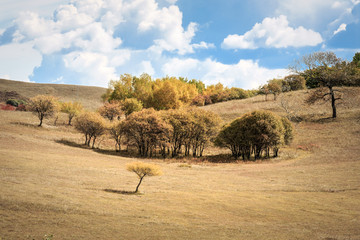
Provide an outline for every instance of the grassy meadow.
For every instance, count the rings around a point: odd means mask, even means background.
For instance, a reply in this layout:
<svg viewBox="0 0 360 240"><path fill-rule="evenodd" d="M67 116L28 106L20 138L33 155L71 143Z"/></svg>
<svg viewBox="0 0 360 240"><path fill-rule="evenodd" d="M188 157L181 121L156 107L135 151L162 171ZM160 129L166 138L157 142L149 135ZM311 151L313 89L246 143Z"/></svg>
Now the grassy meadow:
<svg viewBox="0 0 360 240"><path fill-rule="evenodd" d="M117 155L113 150L113 142L103 139L96 145L102 150L93 150L82 147L84 137L66 124L66 116L61 115L56 127L51 119L45 120L43 128L37 127L38 121L35 115L28 112L0 111L0 239L215 239L322 239L327 240L360 239L360 88L343 88L344 100L339 104L337 120L330 119L331 113L330 103L307 106L302 103L309 91L292 92L280 95L276 101L269 95L269 101L264 101L264 96L215 104L203 107L207 110L217 112L226 122L254 109L266 109L282 115L286 114L282 105L304 120L294 124L296 132L294 142L288 147L280 149L280 157L256 162L235 162L225 163L213 162L211 155L228 152L215 148L208 149L202 160L141 159ZM51 85L53 95L63 99L80 101L87 107L93 109L95 104L101 105L100 96L105 89L77 86ZM138 179L134 173L126 171L126 164L135 161L151 162L161 166L164 175L157 177L146 177L140 188L141 194L131 195L118 192L135 190ZM0 80L0 90L13 90L27 97L40 94L47 85L24 83L16 83ZM77 89L78 95L71 95L71 89Z"/></svg>

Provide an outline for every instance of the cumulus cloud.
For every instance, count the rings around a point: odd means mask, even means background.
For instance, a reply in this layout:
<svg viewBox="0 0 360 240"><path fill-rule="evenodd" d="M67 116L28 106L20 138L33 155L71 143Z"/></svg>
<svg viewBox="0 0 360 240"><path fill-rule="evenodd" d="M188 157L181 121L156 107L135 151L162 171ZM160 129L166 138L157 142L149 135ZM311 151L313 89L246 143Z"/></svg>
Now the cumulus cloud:
<svg viewBox="0 0 360 240"><path fill-rule="evenodd" d="M325 29L329 22L333 21L334 19L341 18L343 14L347 12L354 4L352 0L329 0L325 1L321 0L304 0L300 1L296 0L289 0L285 1L281 0L278 0L278 6L275 13L279 15L287 15L291 22L297 24L301 24L306 27L310 27L314 29Z"/></svg>
<svg viewBox="0 0 360 240"><path fill-rule="evenodd" d="M241 60L235 64L224 64L209 58L203 61L191 58L184 59L174 58L164 65L162 69L163 73L167 75L184 76L184 77L191 76L196 73L195 77L202 80L206 85L215 84L220 82L228 86L234 86L246 89L251 89L256 88L265 83L266 81L274 78L283 77L289 73L286 69L269 69L259 66L258 61L248 60Z"/></svg>
<svg viewBox="0 0 360 240"><path fill-rule="evenodd" d="M33 73L34 68L40 66L42 61L42 57L40 53L33 49L33 44L29 42L30 43L22 43L24 44L17 43L13 43L5 45L0 46L0 55L5 57L0 57L0 78L4 78L9 79L30 82L29 78Z"/></svg>
<svg viewBox="0 0 360 240"><path fill-rule="evenodd" d="M83 82L87 80L90 85L106 86L107 81L120 74L122 69L133 69L136 73L142 71L155 74L154 62L162 58L163 52L184 55L190 53L194 53L196 49L207 49L215 47L213 44L202 41L198 43L192 43L193 39L198 29L197 23L191 22L183 28L183 14L175 4L177 0L160 0L161 8L156 0L71 0L69 4L65 4L58 6L51 17L28 11L23 12L14 20L10 37L10 43L23 44L31 43L32 52L40 53L44 56L59 56L63 61L64 70L77 73ZM139 40L144 33L150 36L148 49L138 50L130 50L122 45L127 36L121 30L134 26ZM146 57L138 61L131 58L140 52ZM73 76L65 73L62 81L66 81L66 76ZM129 66L130 62L137 67ZM1 35L7 30L1 30Z"/></svg>
<svg viewBox="0 0 360 240"><path fill-rule="evenodd" d="M320 44L323 40L320 34L312 30L306 29L302 27L294 28L290 27L286 16L282 15L277 18L266 18L260 23L256 23L254 27L243 35L230 35L225 38L221 46L226 49L255 49L260 47L264 47L268 48L272 47L279 48L293 47L314 46Z"/></svg>

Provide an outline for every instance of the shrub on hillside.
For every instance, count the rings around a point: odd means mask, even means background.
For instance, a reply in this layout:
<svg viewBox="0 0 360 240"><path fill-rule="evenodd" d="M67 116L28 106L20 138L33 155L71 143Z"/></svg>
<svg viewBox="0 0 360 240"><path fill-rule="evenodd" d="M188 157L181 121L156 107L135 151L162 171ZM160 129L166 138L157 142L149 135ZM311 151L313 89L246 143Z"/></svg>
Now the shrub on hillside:
<svg viewBox="0 0 360 240"><path fill-rule="evenodd" d="M157 146L162 146L169 141L169 138L171 130L171 126L162 119L157 112L153 109L145 109L139 112L135 112L128 117L124 123L124 127L128 140L134 142L138 149L139 156L147 157L147 156L151 157L155 151Z"/></svg>
<svg viewBox="0 0 360 240"><path fill-rule="evenodd" d="M21 104L16 108L16 111L27 111L26 106L27 105Z"/></svg>
<svg viewBox="0 0 360 240"><path fill-rule="evenodd" d="M120 116L121 116L122 113L121 106L118 102L114 101L110 103L108 102L104 103L104 105L98 109L99 114L105 118L109 119L111 121L116 118Z"/></svg>
<svg viewBox="0 0 360 240"><path fill-rule="evenodd" d="M75 123L74 125L76 129L80 132L84 134L85 138L85 145L90 146L91 141L92 139L92 148L94 148L94 145L97 138L105 133L106 129L106 124L104 118L99 115L98 113L90 112L86 112L82 114L75 118Z"/></svg>
<svg viewBox="0 0 360 240"><path fill-rule="evenodd" d="M10 99L6 101L6 104L11 105L15 107L18 107L19 103L17 100L13 99Z"/></svg>
<svg viewBox="0 0 360 240"><path fill-rule="evenodd" d="M33 112L39 118L40 122L38 126L42 126L43 119L54 115L59 109L58 103L55 97L51 96L43 95L39 95L35 97L30 99L28 106L29 111Z"/></svg>
<svg viewBox="0 0 360 240"><path fill-rule="evenodd" d="M249 159L253 153L255 159L259 159L261 156L270 157L270 151L272 150L274 157L278 156L278 152L281 145L290 143L293 137L293 130L291 123L286 119L281 119L273 113L264 111L254 111L243 116L235 120L221 130L216 139L215 144L220 147L225 147L229 148L236 159L241 156L244 160Z"/></svg>
<svg viewBox="0 0 360 240"><path fill-rule="evenodd" d="M81 103L77 102L64 102L62 103L61 104L61 112L68 114L68 125L72 125L71 124L72 119L78 115L83 109L83 107Z"/></svg>
<svg viewBox="0 0 360 240"><path fill-rule="evenodd" d="M2 105L1 108L2 110L11 111L15 111L16 109L17 108L9 104L5 104L7 105Z"/></svg>

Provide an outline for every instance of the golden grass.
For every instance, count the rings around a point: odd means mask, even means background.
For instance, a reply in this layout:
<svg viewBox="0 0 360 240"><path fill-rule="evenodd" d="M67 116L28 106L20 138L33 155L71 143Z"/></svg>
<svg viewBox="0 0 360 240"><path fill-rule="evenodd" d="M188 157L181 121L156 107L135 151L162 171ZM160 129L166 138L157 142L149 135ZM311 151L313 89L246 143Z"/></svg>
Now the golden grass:
<svg viewBox="0 0 360 240"><path fill-rule="evenodd" d="M41 239L46 235L54 235L53 239L339 239L360 239L360 137L360 102L354 102L350 108L339 107L339 118L335 120L323 119L331 115L328 109L310 108L308 116L304 108L301 113L307 120L295 125L297 134L294 143L288 148L282 149L280 158L261 162L233 163L185 163L156 159L140 159L142 161L155 163L163 168L164 176L145 179L141 186L139 195L123 194L134 189L138 181L135 175L127 171L125 165L135 159L97 152L88 149L61 143L65 139L79 144L83 142L83 137L65 125L53 126L52 120L46 120L43 128L36 127L38 120L31 113L0 111L0 239ZM261 97L207 106L206 109L217 111L227 120L240 116L243 112L259 108L270 109L278 113L283 113L276 101L263 102ZM307 92L299 92L287 97L301 97ZM358 93L358 89L346 89ZM215 153L218 149L208 150ZM352 99L358 99L359 94Z"/></svg>

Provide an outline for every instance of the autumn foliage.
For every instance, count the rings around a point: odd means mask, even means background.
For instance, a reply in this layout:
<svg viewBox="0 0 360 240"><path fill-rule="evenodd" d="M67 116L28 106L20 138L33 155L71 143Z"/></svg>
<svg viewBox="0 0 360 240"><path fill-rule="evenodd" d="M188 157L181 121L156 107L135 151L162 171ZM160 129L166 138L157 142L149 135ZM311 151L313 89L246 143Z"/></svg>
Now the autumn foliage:
<svg viewBox="0 0 360 240"><path fill-rule="evenodd" d="M134 192L135 193L137 193L140 185L142 182L142 181L145 176L159 176L163 174L159 166L154 164L147 163L141 162L133 162L126 165L126 169L131 172L133 172L138 176L139 180L139 182Z"/></svg>
<svg viewBox="0 0 360 240"><path fill-rule="evenodd" d="M38 95L38 96L31 98L29 102L28 107L29 111L33 112L39 118L40 122L38 126L42 126L43 120L44 119L48 117L53 116L59 110L59 106L55 97L51 96L43 95Z"/></svg>
<svg viewBox="0 0 360 240"><path fill-rule="evenodd" d="M106 123L104 119L105 118L102 118L100 114L92 112L86 112L82 114L75 118L75 128L80 132L84 134L85 138L85 145L90 146L91 140L92 142L92 148L94 148L95 142L97 138L105 133L107 128L106 127Z"/></svg>

